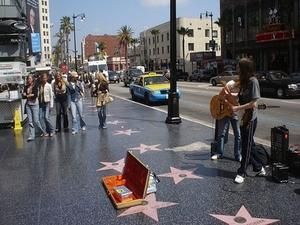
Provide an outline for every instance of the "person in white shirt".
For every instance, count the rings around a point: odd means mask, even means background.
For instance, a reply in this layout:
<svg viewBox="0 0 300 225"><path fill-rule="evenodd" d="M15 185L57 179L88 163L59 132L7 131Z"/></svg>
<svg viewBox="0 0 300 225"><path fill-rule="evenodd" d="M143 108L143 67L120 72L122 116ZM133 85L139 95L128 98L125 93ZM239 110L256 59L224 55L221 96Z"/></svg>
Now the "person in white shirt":
<svg viewBox="0 0 300 225"><path fill-rule="evenodd" d="M46 136L48 136L52 137L54 134L54 129L51 123L50 116L50 111L53 107L54 103L54 98L51 84L47 82L48 80L48 74L44 72L41 76L41 83L39 87L39 98L40 114L40 118L43 128L46 130L47 134Z"/></svg>

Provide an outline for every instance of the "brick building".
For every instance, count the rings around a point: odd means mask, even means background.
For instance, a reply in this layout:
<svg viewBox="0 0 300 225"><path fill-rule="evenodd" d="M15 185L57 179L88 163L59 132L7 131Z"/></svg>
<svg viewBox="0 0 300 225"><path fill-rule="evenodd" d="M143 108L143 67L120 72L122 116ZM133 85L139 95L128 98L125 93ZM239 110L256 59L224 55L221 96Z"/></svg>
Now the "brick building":
<svg viewBox="0 0 300 225"><path fill-rule="evenodd" d="M222 41L222 55L224 59L238 59L244 56L253 57L256 63L257 70L282 70L289 72L300 70L300 7L300 0L242 0L238 1L234 0L220 0L221 15Z"/></svg>
<svg viewBox="0 0 300 225"><path fill-rule="evenodd" d="M95 44L103 42L105 46L104 50L108 57L108 61L107 59L109 69L118 71L119 70L123 70L125 67L125 63L124 50L120 47L119 40L117 36L118 35L93 35L89 34L84 38L83 43L83 50L84 60L88 60L88 58L94 55L95 55L97 46Z"/></svg>

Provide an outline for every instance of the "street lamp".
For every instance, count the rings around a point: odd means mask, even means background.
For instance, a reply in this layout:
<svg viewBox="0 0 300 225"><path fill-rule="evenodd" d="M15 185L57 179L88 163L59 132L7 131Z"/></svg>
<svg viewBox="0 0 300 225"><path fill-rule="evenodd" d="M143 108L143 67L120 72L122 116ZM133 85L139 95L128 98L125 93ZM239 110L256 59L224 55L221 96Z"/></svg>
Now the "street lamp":
<svg viewBox="0 0 300 225"><path fill-rule="evenodd" d="M170 77L170 90L168 94L168 115L166 119L166 123L169 124L177 124L181 123L181 119L179 115L179 97L177 91L177 86L176 65L176 56L177 52L176 45L176 0L170 0L170 60L171 64Z"/></svg>
<svg viewBox="0 0 300 225"><path fill-rule="evenodd" d="M215 41L213 37L213 13L211 12L206 11L205 13L200 13L200 19L202 19L203 15L207 18L210 17L211 21L211 39L209 43L209 45L212 49L212 51L215 51Z"/></svg>
<svg viewBox="0 0 300 225"><path fill-rule="evenodd" d="M77 73L77 56L76 41L76 24L75 19L79 17L80 17L80 18L82 22L85 18L85 14L83 13L77 15L73 14L73 19L74 35L74 43L75 59L75 70Z"/></svg>

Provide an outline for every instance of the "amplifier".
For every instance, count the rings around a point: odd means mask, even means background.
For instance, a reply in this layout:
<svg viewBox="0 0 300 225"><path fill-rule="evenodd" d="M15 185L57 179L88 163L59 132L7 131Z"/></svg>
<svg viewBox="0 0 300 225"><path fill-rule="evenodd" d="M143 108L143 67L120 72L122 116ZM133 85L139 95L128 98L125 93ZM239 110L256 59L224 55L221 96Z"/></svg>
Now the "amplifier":
<svg viewBox="0 0 300 225"><path fill-rule="evenodd" d="M273 163L272 168L272 176L273 180L279 183L287 183L288 181L289 176L288 171L289 173L289 167L284 164L280 163Z"/></svg>
<svg viewBox="0 0 300 225"><path fill-rule="evenodd" d="M285 164L289 163L288 162L289 139L289 130L284 126L279 126L277 127L271 128L271 161L275 163L278 162Z"/></svg>
<svg viewBox="0 0 300 225"><path fill-rule="evenodd" d="M297 176L300 176L300 145L298 144L294 145L291 145L289 149L289 156L288 154L289 164L290 172Z"/></svg>

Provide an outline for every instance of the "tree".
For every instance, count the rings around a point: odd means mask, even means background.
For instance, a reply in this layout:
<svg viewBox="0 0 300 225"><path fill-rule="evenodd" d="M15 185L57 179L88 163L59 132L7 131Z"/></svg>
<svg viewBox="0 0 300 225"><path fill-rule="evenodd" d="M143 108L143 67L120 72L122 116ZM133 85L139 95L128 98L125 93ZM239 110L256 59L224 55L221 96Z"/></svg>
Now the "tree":
<svg viewBox="0 0 300 225"><path fill-rule="evenodd" d="M131 42L130 43L133 48L134 52L134 58L136 64L136 45L141 41L137 38L132 38Z"/></svg>
<svg viewBox="0 0 300 225"><path fill-rule="evenodd" d="M128 46L130 43L131 42L133 33L134 33L131 27L126 25L120 28L118 32L118 37L120 46L124 48L125 53L126 69L128 68Z"/></svg>
<svg viewBox="0 0 300 225"><path fill-rule="evenodd" d="M154 37L154 41L155 39L154 43L155 47L155 51L153 53L155 58L154 59L154 65L155 69L154 67L155 70L157 66L157 36L159 35L160 31L157 29L153 29L152 31L151 29L151 33Z"/></svg>
<svg viewBox="0 0 300 225"><path fill-rule="evenodd" d="M104 50L106 49L106 45L105 43L101 41L102 42L96 42L96 51L95 56L102 59L106 56L106 52Z"/></svg>
<svg viewBox="0 0 300 225"><path fill-rule="evenodd" d="M181 27L181 28L177 30L177 32L178 34L183 36L182 44L183 56L183 70L185 73L185 36L190 34L190 30L189 28Z"/></svg>
<svg viewBox="0 0 300 225"><path fill-rule="evenodd" d="M68 63L69 59L69 37L70 33L74 30L74 27L71 21L71 18L67 16L65 16L61 18L60 23L60 27L65 39L65 44L66 42L65 48L67 49L65 49L67 60Z"/></svg>

